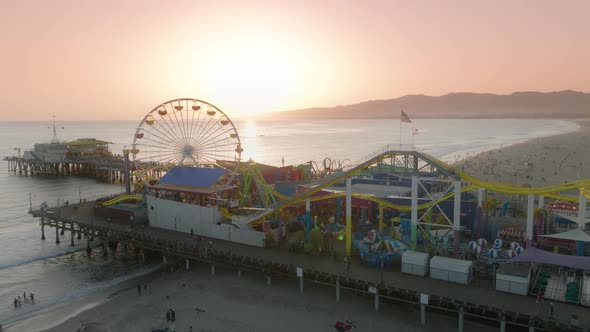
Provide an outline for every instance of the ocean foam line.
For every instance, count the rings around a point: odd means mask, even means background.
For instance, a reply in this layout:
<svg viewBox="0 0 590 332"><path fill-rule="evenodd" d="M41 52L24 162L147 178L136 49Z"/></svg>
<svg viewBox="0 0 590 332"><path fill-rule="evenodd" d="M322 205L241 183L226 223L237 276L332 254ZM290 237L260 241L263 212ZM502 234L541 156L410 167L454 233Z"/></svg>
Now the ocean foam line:
<svg viewBox="0 0 590 332"><path fill-rule="evenodd" d="M17 321L31 317L35 314L57 305L72 301L91 294L117 285L123 282L152 273L159 269L161 265L157 265L139 270L129 274L118 277L104 283L80 289L55 300L40 304L37 303L33 306L27 307L26 310L21 310L16 314L9 316L0 318L3 326L17 322Z"/></svg>
<svg viewBox="0 0 590 332"><path fill-rule="evenodd" d="M39 261L41 261L52 258L55 258L75 253L87 249L85 248L77 248L75 249L70 251L62 252L58 252L58 253L42 257L38 257L23 261L20 262L12 263L5 265L0 265L0 270L21 266ZM93 248L99 246L100 246L100 244L96 244L91 247Z"/></svg>

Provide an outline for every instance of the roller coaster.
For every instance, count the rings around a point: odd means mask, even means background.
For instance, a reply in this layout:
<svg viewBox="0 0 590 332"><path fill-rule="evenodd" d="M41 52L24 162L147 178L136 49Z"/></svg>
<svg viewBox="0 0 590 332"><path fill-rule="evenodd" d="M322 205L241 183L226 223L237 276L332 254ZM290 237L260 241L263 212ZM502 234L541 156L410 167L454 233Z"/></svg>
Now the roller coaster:
<svg viewBox="0 0 590 332"><path fill-rule="evenodd" d="M461 189L462 193L482 188L499 193L518 195L535 194L564 201L575 202L579 200L578 196L560 194L564 192L569 192L577 190L587 198L590 198L590 178L557 185L533 188L503 183L481 180L469 175L434 157L418 151L387 151L340 172L334 172L308 185L309 189L290 197L280 194L265 182L263 177L254 170L250 170L258 188L262 189L261 195L265 195L267 203L271 200L273 204L268 204L268 211L257 216L250 221L254 224L290 206L303 203L308 199L312 201L324 200L344 196L346 193L337 193L313 197L313 195L328 187L335 185L374 166L378 169L387 166L394 169L399 175L417 175L430 178L453 180L461 180L469 184ZM353 197L357 197L375 202L383 206L401 211L410 211L410 206L397 204L365 194L358 194L352 193ZM439 198L418 206L418 210L426 209L440 202L453 198L455 193L450 192Z"/></svg>

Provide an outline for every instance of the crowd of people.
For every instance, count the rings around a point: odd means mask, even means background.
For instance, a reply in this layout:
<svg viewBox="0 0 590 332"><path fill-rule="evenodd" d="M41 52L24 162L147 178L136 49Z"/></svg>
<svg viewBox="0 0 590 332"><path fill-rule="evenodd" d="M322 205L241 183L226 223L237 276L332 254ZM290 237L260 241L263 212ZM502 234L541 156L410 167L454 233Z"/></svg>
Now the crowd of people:
<svg viewBox="0 0 590 332"><path fill-rule="evenodd" d="M26 292L23 292L23 297L19 296L14 298L13 303L15 308L21 307L24 303L29 303L34 304L35 302L35 297L34 299L35 294L31 293L29 293L29 297L28 298Z"/></svg>

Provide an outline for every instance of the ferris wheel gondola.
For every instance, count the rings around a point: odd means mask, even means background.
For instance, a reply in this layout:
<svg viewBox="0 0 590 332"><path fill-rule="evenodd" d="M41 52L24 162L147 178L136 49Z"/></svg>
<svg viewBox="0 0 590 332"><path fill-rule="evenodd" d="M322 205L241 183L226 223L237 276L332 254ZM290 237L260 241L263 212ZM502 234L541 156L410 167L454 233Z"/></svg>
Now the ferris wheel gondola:
<svg viewBox="0 0 590 332"><path fill-rule="evenodd" d="M228 116L221 110L215 106L205 101L189 98L182 98L169 101L159 105L146 114L140 123L135 133L131 153L136 172L136 176L147 185L156 180L174 166L205 167L209 168L216 167L227 169L227 176L223 177L224 181L231 182L236 175L243 150L237 130Z"/></svg>

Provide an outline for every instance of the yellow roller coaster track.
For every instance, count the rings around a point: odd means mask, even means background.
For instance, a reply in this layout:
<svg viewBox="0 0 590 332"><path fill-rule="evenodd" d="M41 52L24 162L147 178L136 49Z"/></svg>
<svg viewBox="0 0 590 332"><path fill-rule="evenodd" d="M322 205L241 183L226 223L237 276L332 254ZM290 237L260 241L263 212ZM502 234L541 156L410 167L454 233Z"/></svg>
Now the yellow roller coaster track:
<svg viewBox="0 0 590 332"><path fill-rule="evenodd" d="M325 188L338 183L358 173L387 158L403 155L412 154L415 158L419 158L438 167L443 170L445 170L449 177L461 178L464 181L471 184L462 188L462 192L483 188L500 193L522 195L533 194L566 201L574 202L578 201L579 197L567 195L561 195L560 192L577 190L586 197L590 199L590 191L586 188L590 187L590 179L584 179L557 185L533 188L503 183L487 181L476 178L458 170L450 165L434 157L420 152L412 151L389 151L380 154L337 176L328 178L306 192L300 193L292 197L287 197L283 195L277 196L284 200L275 208L257 217L250 222L255 223L289 206L302 203L308 198L312 201L328 199L345 195L345 193L338 193L316 197L310 197ZM373 201L388 207L404 211L409 211L410 207L389 202L369 195L357 194L353 194L353 196ZM444 196L434 201L420 205L417 209L425 209L439 202L453 197L455 193L449 193ZM256 181L265 181L260 176ZM271 190L276 193L274 189Z"/></svg>

